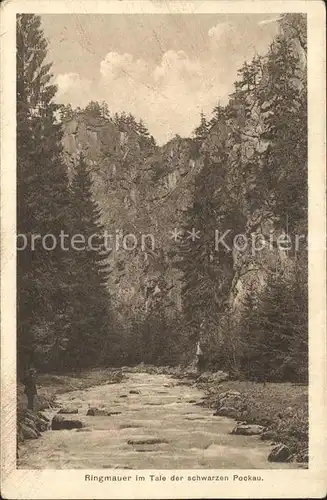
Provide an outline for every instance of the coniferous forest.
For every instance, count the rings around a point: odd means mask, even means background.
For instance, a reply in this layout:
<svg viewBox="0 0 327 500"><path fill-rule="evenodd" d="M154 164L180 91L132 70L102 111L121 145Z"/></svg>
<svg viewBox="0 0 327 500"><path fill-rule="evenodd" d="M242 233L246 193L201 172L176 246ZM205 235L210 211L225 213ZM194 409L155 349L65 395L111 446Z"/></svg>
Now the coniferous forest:
<svg viewBox="0 0 327 500"><path fill-rule="evenodd" d="M162 147L158 145L143 121L128 113L113 113L105 103L92 101L84 108L58 104L51 66L47 59L48 47L38 15L22 14L17 17L17 359L20 375L31 365L46 373L80 372L91 367L134 365L142 362L155 365L188 366L194 360L196 343L201 340L209 371L225 370L232 378L245 380L306 382L308 377L308 303L307 280L307 119L306 17L301 14L284 14L279 21L279 33L265 54L258 54L242 65L227 104L217 103L210 116L201 115L191 138L175 137ZM105 230L137 235L155 234L156 246L152 245L149 236L144 247L108 248L104 238ZM73 238L78 247L78 236L93 237L93 247L75 250L68 243ZM175 240L166 236L175 227L180 231ZM190 237L192 229L199 231L199 236ZM55 245L55 241L65 241L66 245Z"/></svg>

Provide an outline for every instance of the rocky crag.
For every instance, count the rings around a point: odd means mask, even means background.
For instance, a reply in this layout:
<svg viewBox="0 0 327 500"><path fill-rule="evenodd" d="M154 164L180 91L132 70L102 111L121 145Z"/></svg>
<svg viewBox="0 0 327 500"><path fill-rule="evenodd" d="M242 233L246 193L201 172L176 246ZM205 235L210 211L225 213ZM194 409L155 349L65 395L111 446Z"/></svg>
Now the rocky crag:
<svg viewBox="0 0 327 500"><path fill-rule="evenodd" d="M64 122L64 133L63 142L65 158L71 173L81 153L85 156L92 172L94 185L94 196L102 210L104 227L112 237L110 244L113 249L110 258L112 265L112 272L110 278L110 288L114 307L124 321L136 315L146 314L160 298L167 303L167 315L173 315L181 308L180 295L180 283L178 273L170 264L168 253L174 243L172 231L181 227L184 212L191 204L195 178L202 164L198 157L194 141L177 137L162 147L142 144L142 138L134 131L125 126L120 128L109 119L91 116L86 113L81 113ZM136 239L126 236L133 233Z"/></svg>

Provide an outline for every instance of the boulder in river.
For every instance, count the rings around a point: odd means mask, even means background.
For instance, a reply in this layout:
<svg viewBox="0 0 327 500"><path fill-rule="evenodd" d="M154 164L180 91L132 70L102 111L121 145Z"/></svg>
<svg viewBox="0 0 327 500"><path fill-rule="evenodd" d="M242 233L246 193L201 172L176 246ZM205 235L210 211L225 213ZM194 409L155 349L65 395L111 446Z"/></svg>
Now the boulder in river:
<svg viewBox="0 0 327 500"><path fill-rule="evenodd" d="M79 420L75 419L70 419L57 414L57 415L54 416L52 420L51 425L52 430L72 429L77 428L81 428L83 427L83 423Z"/></svg>
<svg viewBox="0 0 327 500"><path fill-rule="evenodd" d="M73 407L65 407L61 408L58 414L76 414L78 413L78 409L79 408L71 406Z"/></svg>
<svg viewBox="0 0 327 500"><path fill-rule="evenodd" d="M259 425L253 424L247 424L241 423L236 425L234 429L232 430L231 434L240 435L250 436L255 435L260 435L264 431L264 427Z"/></svg>
<svg viewBox="0 0 327 500"><path fill-rule="evenodd" d="M167 440L162 439L158 438L144 437L146 438L129 439L127 442L128 444L133 445L147 445L156 444L167 443Z"/></svg>
<svg viewBox="0 0 327 500"><path fill-rule="evenodd" d="M291 453L289 449L286 445L282 444L279 444L279 445L273 448L268 457L268 461L271 462L288 462L291 456Z"/></svg>
<svg viewBox="0 0 327 500"><path fill-rule="evenodd" d="M104 408L90 407L92 408L89 408L86 415L89 416L111 416L112 413L108 410Z"/></svg>

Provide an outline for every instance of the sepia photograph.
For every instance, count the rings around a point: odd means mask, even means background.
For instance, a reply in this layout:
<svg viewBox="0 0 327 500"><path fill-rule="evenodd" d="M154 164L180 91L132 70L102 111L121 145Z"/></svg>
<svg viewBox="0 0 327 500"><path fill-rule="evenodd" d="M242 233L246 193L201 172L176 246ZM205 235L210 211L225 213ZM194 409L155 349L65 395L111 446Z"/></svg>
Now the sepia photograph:
<svg viewBox="0 0 327 500"><path fill-rule="evenodd" d="M15 470L23 474L75 470L88 496L74 496L67 490L67 498L108 498L108 488L122 489L116 498L177 498L163 491L167 484L185 488L178 498L212 498L224 482L240 488L263 486L266 471L305 474L311 470L309 404L312 397L310 322L309 250L315 246L310 239L309 183L308 58L308 9L237 9L231 12L218 7L214 13L172 7L173 2L152 2L155 10L92 12L73 1L77 11L17 10L10 26L15 29L15 82L11 82L16 107L13 111L15 145L13 206L16 278L14 286L15 332L10 332L15 376L3 376L11 391ZM136 493L138 483L159 487L155 497ZM38 481L35 486L24 486L25 498L42 498ZM323 311L315 324L317 339L324 337ZM323 188L324 174L320 158L309 169L321 170L319 185ZM89 496L94 486L102 485L94 496ZM128 486L134 493L125 497Z"/></svg>

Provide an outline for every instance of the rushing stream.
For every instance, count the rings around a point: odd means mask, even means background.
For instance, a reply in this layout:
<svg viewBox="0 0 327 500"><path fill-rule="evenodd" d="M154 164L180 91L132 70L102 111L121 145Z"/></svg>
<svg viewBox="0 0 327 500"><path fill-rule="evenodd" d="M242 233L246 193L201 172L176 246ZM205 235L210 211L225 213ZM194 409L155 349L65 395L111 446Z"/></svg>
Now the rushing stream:
<svg viewBox="0 0 327 500"><path fill-rule="evenodd" d="M73 405L78 407L78 414L70 417L81 419L87 426L82 429L51 431L45 432L39 439L26 441L22 447L18 467L32 469L85 469L118 468L141 469L177 469L198 468L231 469L287 468L296 467L296 464L268 463L267 458L271 445L255 436L249 437L229 434L236 422L228 418L213 416L213 411L197 405L205 395L195 387L179 385L177 381L168 376L139 373L130 373L127 380L121 383L99 386L60 395L57 400L64 405ZM99 408L104 407L113 412L122 412L111 416L86 416L88 408L94 406ZM132 395L130 391L140 392Z"/></svg>

